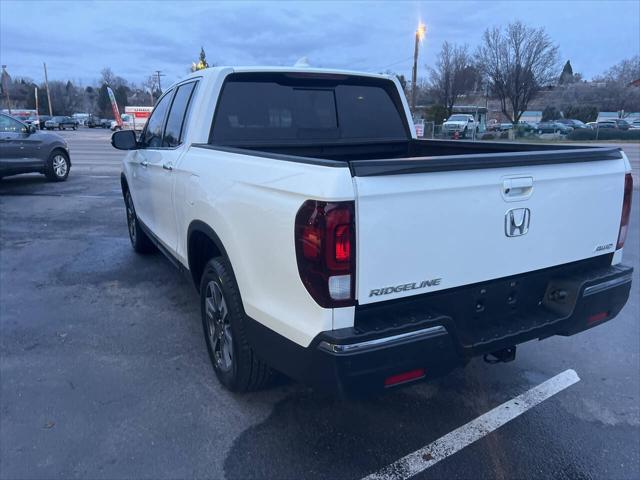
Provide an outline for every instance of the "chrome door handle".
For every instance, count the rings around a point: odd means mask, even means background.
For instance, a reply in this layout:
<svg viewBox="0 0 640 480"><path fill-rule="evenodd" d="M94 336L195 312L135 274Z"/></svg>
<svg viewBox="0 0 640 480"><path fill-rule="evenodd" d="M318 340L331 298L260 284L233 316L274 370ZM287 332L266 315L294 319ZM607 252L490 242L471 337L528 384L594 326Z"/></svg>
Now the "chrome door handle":
<svg viewBox="0 0 640 480"><path fill-rule="evenodd" d="M146 168L148 165L148 161L143 160L143 161L140 162L140 164L141 166Z"/></svg>
<svg viewBox="0 0 640 480"><path fill-rule="evenodd" d="M167 163L166 163L162 165L163 169L170 171L173 169L171 165Z"/></svg>

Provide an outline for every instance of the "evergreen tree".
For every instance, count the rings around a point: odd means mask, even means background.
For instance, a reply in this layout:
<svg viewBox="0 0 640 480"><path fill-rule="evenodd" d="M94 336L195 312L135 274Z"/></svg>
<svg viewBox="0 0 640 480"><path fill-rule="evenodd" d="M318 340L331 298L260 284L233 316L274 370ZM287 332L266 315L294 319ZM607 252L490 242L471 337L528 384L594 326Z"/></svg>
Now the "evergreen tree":
<svg viewBox="0 0 640 480"><path fill-rule="evenodd" d="M210 67L206 60L206 54L203 47L201 47L201 50L198 63L192 63L192 65L191 70L195 72L195 71L202 70Z"/></svg>
<svg viewBox="0 0 640 480"><path fill-rule="evenodd" d="M97 105L100 116L107 118L113 118L111 104L107 90L107 84L103 83L98 91Z"/></svg>
<svg viewBox="0 0 640 480"><path fill-rule="evenodd" d="M574 79L574 76L572 67L569 60L568 59L564 66L561 74L559 80L559 84L564 84L573 83Z"/></svg>
<svg viewBox="0 0 640 480"><path fill-rule="evenodd" d="M546 106L542 113L542 117L541 121L545 122L548 121L552 121L561 118L561 114L559 110L554 106Z"/></svg>

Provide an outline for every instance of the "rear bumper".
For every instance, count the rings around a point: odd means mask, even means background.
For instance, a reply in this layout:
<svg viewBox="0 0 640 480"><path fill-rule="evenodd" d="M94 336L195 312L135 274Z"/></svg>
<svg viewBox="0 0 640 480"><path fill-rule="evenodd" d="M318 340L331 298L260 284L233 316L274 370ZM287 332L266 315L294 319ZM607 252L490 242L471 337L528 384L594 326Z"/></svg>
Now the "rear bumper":
<svg viewBox="0 0 640 480"><path fill-rule="evenodd" d="M472 357L492 352L531 340L557 335L569 336L609 321L617 315L626 303L630 292L632 268L618 265L593 269L565 269L560 276L557 270L541 271L470 287L436 297L431 294L419 299L392 302L375 310L370 308L362 313L360 323L357 314L355 327L323 332L306 348L296 345L254 321L248 329L252 345L265 360L277 369L300 381L326 391L350 394L382 390L388 378L406 372L424 372L423 378L433 379L467 363ZM497 304L489 311L490 319L477 315L461 319L461 308L446 310L451 301L459 305L466 300L478 301L472 296L477 290L489 298L492 290L500 294L503 283L511 291L517 283L524 284L535 299L522 299L525 309L515 309L511 303L501 306Z"/></svg>

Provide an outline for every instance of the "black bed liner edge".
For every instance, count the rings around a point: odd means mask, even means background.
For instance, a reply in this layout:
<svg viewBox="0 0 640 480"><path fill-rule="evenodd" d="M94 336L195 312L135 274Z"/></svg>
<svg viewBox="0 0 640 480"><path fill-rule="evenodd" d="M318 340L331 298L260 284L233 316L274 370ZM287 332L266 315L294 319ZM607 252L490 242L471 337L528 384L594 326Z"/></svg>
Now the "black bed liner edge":
<svg viewBox="0 0 640 480"><path fill-rule="evenodd" d="M523 151L481 153L435 156L382 159L336 160L285 154L252 149L202 143L192 143L192 147L202 148L231 153L250 155L292 162L330 167L349 168L352 176L359 177L468 170L574 163L622 159L621 149L617 147L586 146L561 146L550 150L548 145L539 146L540 150L534 150L537 145L527 144L516 145L515 148L528 149ZM493 143L481 143L481 149L495 147L505 148L505 144Z"/></svg>
<svg viewBox="0 0 640 480"><path fill-rule="evenodd" d="M451 171L544 165L573 163L621 159L622 155L620 149L616 147L594 147L589 149L572 149L568 150L532 151L441 156L437 157L419 157L402 159L360 160L350 163L352 175L358 177Z"/></svg>

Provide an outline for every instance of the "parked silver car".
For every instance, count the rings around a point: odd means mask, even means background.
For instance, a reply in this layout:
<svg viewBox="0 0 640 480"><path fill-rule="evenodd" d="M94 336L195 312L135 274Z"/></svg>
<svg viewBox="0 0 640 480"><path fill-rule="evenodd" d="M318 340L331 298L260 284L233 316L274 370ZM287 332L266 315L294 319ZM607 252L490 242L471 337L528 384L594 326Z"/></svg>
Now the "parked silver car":
<svg viewBox="0 0 640 480"><path fill-rule="evenodd" d="M44 174L50 181L64 181L68 177L71 165L68 145L62 137L54 133L49 133L36 130L35 126L25 124L5 114L0 114L0 178L11 175L35 172Z"/></svg>

